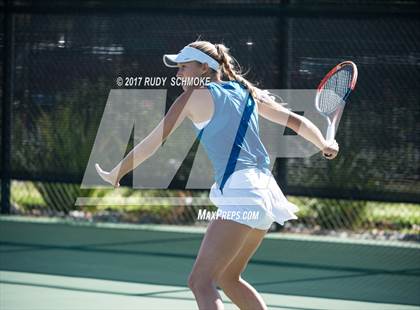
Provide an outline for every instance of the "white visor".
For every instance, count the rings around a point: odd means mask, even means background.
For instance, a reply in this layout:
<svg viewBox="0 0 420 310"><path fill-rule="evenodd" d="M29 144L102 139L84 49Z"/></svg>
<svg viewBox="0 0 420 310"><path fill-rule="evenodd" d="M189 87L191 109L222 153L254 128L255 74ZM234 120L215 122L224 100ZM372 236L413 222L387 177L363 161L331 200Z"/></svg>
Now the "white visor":
<svg viewBox="0 0 420 310"><path fill-rule="evenodd" d="M219 68L219 63L213 58L201 51L193 47L187 46L181 50L180 54L164 54L163 59L164 64L168 67L177 67L177 63L183 63L193 61L197 61L201 63L208 63L209 67L217 71Z"/></svg>

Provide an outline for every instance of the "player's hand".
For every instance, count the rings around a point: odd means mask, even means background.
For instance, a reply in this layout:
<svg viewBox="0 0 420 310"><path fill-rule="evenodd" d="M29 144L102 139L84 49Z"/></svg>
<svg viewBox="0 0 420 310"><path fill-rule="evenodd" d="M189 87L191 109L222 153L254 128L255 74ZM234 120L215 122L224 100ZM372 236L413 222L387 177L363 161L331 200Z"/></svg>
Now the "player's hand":
<svg viewBox="0 0 420 310"><path fill-rule="evenodd" d="M96 163L95 166L97 172L103 180L109 183L115 187L113 188L117 188L120 187L119 179L115 170L110 171L112 172L107 172L102 169L99 165L100 164Z"/></svg>
<svg viewBox="0 0 420 310"><path fill-rule="evenodd" d="M336 140L332 141L327 141L326 140L325 145L322 150L321 150L324 157L331 160L332 159L334 159L337 155L339 151L339 146Z"/></svg>

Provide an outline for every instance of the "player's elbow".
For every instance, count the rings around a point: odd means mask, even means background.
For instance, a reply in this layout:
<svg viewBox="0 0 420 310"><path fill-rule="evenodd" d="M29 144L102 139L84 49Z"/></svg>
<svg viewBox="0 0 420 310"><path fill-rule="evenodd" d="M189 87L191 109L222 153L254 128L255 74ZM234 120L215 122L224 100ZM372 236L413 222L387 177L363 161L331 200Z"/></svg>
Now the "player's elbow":
<svg viewBox="0 0 420 310"><path fill-rule="evenodd" d="M300 116L294 113L291 113L288 118L286 126L291 129L297 133L299 132L299 128L300 128L302 124L302 120Z"/></svg>

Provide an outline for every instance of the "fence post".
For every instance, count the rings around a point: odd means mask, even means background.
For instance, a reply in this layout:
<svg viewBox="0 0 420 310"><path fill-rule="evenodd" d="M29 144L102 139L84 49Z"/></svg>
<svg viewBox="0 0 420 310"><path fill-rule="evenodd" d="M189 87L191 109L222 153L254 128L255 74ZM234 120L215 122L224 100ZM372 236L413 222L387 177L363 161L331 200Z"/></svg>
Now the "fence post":
<svg viewBox="0 0 420 310"><path fill-rule="evenodd" d="M278 42L279 57L280 79L280 89L290 89L291 86L290 81L290 72L289 62L291 61L290 52L290 42L289 23L287 15L283 15L279 17L279 32L280 34ZM282 190L286 195L287 191L287 158L276 158L275 169L277 180Z"/></svg>
<svg viewBox="0 0 420 310"><path fill-rule="evenodd" d="M5 36L4 39L3 75L3 85L2 90L3 94L2 115L2 136L1 159L1 208L0 212L3 214L10 214L11 178L11 127L13 92L13 87L14 47L14 42L13 38L14 34L14 23L10 0L5 0L5 13L3 21L3 27Z"/></svg>

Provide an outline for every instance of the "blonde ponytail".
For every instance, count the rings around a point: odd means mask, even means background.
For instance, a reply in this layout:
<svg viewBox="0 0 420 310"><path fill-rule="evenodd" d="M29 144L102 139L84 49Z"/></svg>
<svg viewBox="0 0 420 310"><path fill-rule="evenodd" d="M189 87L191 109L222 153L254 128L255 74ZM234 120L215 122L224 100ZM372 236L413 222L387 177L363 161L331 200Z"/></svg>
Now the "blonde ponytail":
<svg viewBox="0 0 420 310"><path fill-rule="evenodd" d="M198 49L207 54L218 61L221 67L221 73L225 76L231 81L236 81L243 85L250 93L254 100L260 103L266 104L274 107L278 107L283 105L283 103L278 103L274 95L270 93L266 90L262 90L257 87L252 83L246 79L245 79L238 62L230 55L229 50L224 44L213 44L207 41L196 41L188 45ZM235 61L236 63L238 68L235 67Z"/></svg>
<svg viewBox="0 0 420 310"><path fill-rule="evenodd" d="M215 44L216 48L222 68L222 72L232 81L233 80L237 81L248 89L254 99L258 98L256 88L253 84L243 77L241 70L237 70L235 67L234 59L229 53L229 49L225 45L221 44Z"/></svg>

